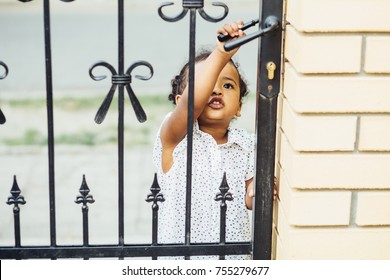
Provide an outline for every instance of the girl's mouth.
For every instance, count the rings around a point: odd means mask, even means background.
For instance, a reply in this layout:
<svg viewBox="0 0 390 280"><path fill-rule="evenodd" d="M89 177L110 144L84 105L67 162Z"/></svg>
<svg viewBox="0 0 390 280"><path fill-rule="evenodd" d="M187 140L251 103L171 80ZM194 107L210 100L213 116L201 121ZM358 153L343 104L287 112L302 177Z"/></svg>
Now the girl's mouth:
<svg viewBox="0 0 390 280"><path fill-rule="evenodd" d="M222 98L218 97L214 97L209 101L208 106L211 107L213 109L220 109L224 107L224 102Z"/></svg>

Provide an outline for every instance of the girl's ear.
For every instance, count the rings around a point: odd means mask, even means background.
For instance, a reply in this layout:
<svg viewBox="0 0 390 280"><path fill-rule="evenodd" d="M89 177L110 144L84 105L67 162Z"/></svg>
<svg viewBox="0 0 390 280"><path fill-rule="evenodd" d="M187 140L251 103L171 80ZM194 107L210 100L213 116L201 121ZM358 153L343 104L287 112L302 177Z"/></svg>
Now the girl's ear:
<svg viewBox="0 0 390 280"><path fill-rule="evenodd" d="M175 96L175 100L176 106L178 104L181 98L181 95L177 95Z"/></svg>
<svg viewBox="0 0 390 280"><path fill-rule="evenodd" d="M241 117L241 112L242 102L240 101L239 107L236 113L237 118L238 117Z"/></svg>

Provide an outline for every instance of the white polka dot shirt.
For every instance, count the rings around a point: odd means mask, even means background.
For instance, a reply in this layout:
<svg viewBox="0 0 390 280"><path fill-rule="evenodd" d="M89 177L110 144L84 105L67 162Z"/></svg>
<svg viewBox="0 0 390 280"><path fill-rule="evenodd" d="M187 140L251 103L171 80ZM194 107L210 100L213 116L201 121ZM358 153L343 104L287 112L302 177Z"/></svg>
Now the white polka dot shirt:
<svg viewBox="0 0 390 280"><path fill-rule="evenodd" d="M226 242L241 242L250 241L250 230L248 212L245 202L245 182L253 177L254 171L254 135L249 133L244 130L235 128L228 128L228 143L218 145L211 135L202 132L196 122L194 126L193 140L192 195L191 220L191 243L218 243L220 236L220 201L215 201L216 194L220 192L219 188L225 171L226 173L229 190L233 197L233 201L227 201L226 228ZM159 132L154 147L153 160L157 170L159 185L166 201L159 203L158 238L158 243L184 243L185 237L186 172L187 156L187 136L176 146L173 155L173 165L167 173L163 172L161 163L162 153L162 146ZM230 256L234 258L242 258L239 256Z"/></svg>

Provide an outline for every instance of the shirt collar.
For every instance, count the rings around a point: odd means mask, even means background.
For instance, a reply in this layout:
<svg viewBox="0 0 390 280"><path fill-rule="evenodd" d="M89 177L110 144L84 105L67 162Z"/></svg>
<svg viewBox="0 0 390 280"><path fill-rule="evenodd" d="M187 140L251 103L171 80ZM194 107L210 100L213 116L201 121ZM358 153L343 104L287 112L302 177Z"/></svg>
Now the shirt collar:
<svg viewBox="0 0 390 280"><path fill-rule="evenodd" d="M224 146L229 146L235 144L236 144L243 148L244 150L249 151L253 148L251 144L253 142L248 140L249 135L248 134L245 130L236 128L229 126L228 129L228 139L227 143L219 145L219 146L223 147ZM209 134L205 133L199 129L199 126L198 121L195 121L194 126L194 133L198 133L203 135L207 135L211 137L212 138Z"/></svg>
<svg viewBox="0 0 390 280"><path fill-rule="evenodd" d="M253 142L248 139L251 139L246 131L242 129L234 128L230 126L228 128L228 142L225 144L223 145L229 145L236 144L243 148L244 150L249 151L253 148L251 144Z"/></svg>

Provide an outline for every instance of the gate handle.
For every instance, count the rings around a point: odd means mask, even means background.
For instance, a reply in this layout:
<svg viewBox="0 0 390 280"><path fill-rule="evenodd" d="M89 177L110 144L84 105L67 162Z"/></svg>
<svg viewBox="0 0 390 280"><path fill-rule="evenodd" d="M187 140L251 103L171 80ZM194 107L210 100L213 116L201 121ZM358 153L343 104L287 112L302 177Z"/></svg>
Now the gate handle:
<svg viewBox="0 0 390 280"><path fill-rule="evenodd" d="M279 22L276 16L269 16L265 19L264 24L264 29L259 29L258 31L230 42L225 43L224 47L225 51L230 51L257 38L271 32L275 30L279 27Z"/></svg>
<svg viewBox="0 0 390 280"><path fill-rule="evenodd" d="M244 24L244 25L239 29L243 31L255 25L260 21L259 19L255 19L255 20L250 21ZM233 38L228 34L227 35L219 34L217 37L217 38L220 42L224 42L229 40Z"/></svg>

